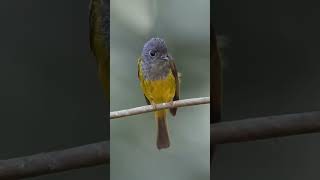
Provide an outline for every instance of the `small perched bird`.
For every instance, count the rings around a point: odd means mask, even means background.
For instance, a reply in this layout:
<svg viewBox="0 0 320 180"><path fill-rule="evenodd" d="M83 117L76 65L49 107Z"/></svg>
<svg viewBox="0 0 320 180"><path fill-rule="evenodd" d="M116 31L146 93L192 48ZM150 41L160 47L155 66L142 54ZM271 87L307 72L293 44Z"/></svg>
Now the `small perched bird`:
<svg viewBox="0 0 320 180"><path fill-rule="evenodd" d="M91 0L89 7L89 27L90 47L96 59L99 77L102 83L105 97L109 100L109 94L110 90L109 85L110 73L109 75L110 62L109 43L110 37L109 33L110 23L110 0Z"/></svg>
<svg viewBox="0 0 320 180"><path fill-rule="evenodd" d="M138 77L140 81L140 85L144 94L147 104L154 104L170 102L174 101L179 99L179 84L178 73L174 62L172 57L168 53L167 47L165 41L160 38L152 38L146 42L144 46L142 51L141 56L138 60ZM155 118L158 124L157 145L158 149L168 148L170 146L170 142L169 137L166 119L166 110L155 111ZM173 116L176 114L177 108L171 108L170 111Z"/></svg>

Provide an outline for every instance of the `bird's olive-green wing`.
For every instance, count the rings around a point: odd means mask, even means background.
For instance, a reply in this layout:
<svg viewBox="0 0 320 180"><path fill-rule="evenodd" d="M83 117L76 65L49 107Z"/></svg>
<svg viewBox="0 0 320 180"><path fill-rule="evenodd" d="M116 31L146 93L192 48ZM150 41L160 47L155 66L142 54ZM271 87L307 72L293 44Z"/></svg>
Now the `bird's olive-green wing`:
<svg viewBox="0 0 320 180"><path fill-rule="evenodd" d="M91 0L89 7L89 31L90 47L92 52L95 57L97 63L98 73L103 86L105 96L109 101L110 90L109 86L110 78L110 64L109 41L109 29L110 23L109 19L110 15L109 0Z"/></svg>
<svg viewBox="0 0 320 180"><path fill-rule="evenodd" d="M173 101L179 100L180 92L180 84L178 75L178 71L177 70L174 62L172 58L170 61L170 65L171 71L173 74L174 75L176 88L175 95L173 98ZM177 108L170 108L170 111L173 116L177 115L176 114Z"/></svg>
<svg viewBox="0 0 320 180"><path fill-rule="evenodd" d="M95 56L96 56L97 52L97 48L104 48L108 49L109 41L110 12L110 5L109 0L91 0L89 6L89 31L90 47Z"/></svg>
<svg viewBox="0 0 320 180"><path fill-rule="evenodd" d="M141 67L142 59L141 57L139 58L138 59L138 64L137 62L138 66L138 77L141 83L142 79L143 81L142 76L143 76L141 72L140 74ZM147 104L150 105L151 103L150 102L144 94L145 99Z"/></svg>

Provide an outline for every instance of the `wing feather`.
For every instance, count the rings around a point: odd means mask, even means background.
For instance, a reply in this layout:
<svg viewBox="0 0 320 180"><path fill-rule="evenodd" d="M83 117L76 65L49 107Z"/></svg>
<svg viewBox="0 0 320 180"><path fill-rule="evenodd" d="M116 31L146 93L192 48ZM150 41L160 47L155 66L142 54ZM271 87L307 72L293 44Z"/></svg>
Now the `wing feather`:
<svg viewBox="0 0 320 180"><path fill-rule="evenodd" d="M141 57L139 58L138 59L138 64L137 62L138 66L138 77L141 83L142 80L143 82L143 77L142 79L143 74L141 72L141 65L142 61L141 63L142 59ZM149 100L148 99L144 93L144 95L145 99L147 104L150 105L151 104Z"/></svg>
<svg viewBox="0 0 320 180"><path fill-rule="evenodd" d="M179 100L180 94L180 84L177 70L174 62L172 58L170 61L170 67L175 79L175 84L176 88L174 98L173 96L173 101ZM176 114L177 108L170 108L170 112L174 117Z"/></svg>

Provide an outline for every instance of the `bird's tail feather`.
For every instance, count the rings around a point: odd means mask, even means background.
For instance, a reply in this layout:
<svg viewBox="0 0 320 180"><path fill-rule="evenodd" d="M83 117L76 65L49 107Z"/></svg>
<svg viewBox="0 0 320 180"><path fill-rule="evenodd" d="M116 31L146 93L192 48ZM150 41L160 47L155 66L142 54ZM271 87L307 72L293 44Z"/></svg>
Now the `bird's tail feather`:
<svg viewBox="0 0 320 180"><path fill-rule="evenodd" d="M166 110L158 110L160 111L156 111L155 116L156 116L156 120L158 125L157 142L157 147L160 151L160 149L168 148L170 145L170 143L168 131L166 119Z"/></svg>

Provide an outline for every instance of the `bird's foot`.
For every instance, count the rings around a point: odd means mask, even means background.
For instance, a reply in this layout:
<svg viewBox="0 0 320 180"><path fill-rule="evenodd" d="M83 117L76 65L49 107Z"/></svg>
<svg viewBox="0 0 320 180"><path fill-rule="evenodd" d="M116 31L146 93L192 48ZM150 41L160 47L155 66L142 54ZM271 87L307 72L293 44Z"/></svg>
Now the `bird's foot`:
<svg viewBox="0 0 320 180"><path fill-rule="evenodd" d="M172 106L174 105L174 101L172 100L169 102L167 102L171 105L169 106Z"/></svg>
<svg viewBox="0 0 320 180"><path fill-rule="evenodd" d="M157 109L157 105L155 103L151 103L152 106L154 110Z"/></svg>

